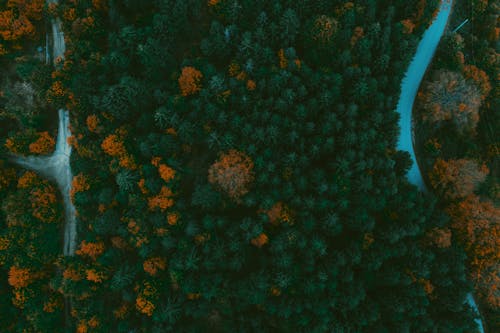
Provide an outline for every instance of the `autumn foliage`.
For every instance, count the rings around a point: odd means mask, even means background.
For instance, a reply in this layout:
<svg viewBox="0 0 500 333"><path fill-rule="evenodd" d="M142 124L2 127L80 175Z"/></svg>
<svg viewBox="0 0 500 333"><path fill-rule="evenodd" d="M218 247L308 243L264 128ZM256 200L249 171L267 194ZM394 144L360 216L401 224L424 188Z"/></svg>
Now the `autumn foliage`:
<svg viewBox="0 0 500 333"><path fill-rule="evenodd" d="M467 132L474 131L479 120L479 108L481 104L481 94L475 83L466 80L461 74L450 71L439 71L434 76L433 80L427 82L424 86L423 92L418 94L424 109L422 116L424 120L433 123L438 123L444 121L451 120L459 132Z"/></svg>
<svg viewBox="0 0 500 333"><path fill-rule="evenodd" d="M38 134L38 139L34 142L29 145L29 151L34 154L47 154L53 151L55 145L55 141L51 135L47 132L42 132Z"/></svg>
<svg viewBox="0 0 500 333"><path fill-rule="evenodd" d="M8 277L8 284L15 288L21 288L26 287L29 285L31 276L30 271L29 269L25 268L21 268L16 266L12 266L9 270Z"/></svg>
<svg viewBox="0 0 500 333"><path fill-rule="evenodd" d="M159 193L155 196L148 198L148 205L151 210L158 208L162 211L166 210L166 209L171 207L174 203L173 197L173 193L168 187L164 186L163 185Z"/></svg>
<svg viewBox="0 0 500 333"><path fill-rule="evenodd" d="M469 256L471 265L471 275L482 297L487 301L489 305L496 308L500 307L500 239L500 209L490 201L486 200L481 200L477 195L470 195L462 201L451 205L450 205L447 210L453 220L452 226L458 237L465 246Z"/></svg>
<svg viewBox="0 0 500 333"><path fill-rule="evenodd" d="M339 24L337 20L331 17L324 15L320 15L315 19L312 31L312 38L320 43L324 45L328 44L332 39L338 29Z"/></svg>
<svg viewBox="0 0 500 333"><path fill-rule="evenodd" d="M79 249L75 252L77 255L84 256L88 257L94 260L104 252L104 243L102 242L88 242L84 240L80 243Z"/></svg>
<svg viewBox="0 0 500 333"><path fill-rule="evenodd" d="M154 257L146 260L145 260L143 264L143 268L145 272L152 276L156 275L159 270L164 270L166 267L166 260L160 257Z"/></svg>
<svg viewBox="0 0 500 333"><path fill-rule="evenodd" d="M248 192L248 188L254 178L253 169L253 161L245 154L235 150L231 150L226 153L222 153L217 161L209 168L208 177L209 182L221 190L228 194L232 198L236 200Z"/></svg>
<svg viewBox="0 0 500 333"><path fill-rule="evenodd" d="M203 76L201 72L195 68L190 66L182 68L182 73L178 80L179 85L181 92L182 96L187 96L192 95L196 93L201 90L201 80Z"/></svg>
<svg viewBox="0 0 500 333"><path fill-rule="evenodd" d="M122 135L114 134L110 134L101 142L101 147L106 154L110 156L118 158L119 164L122 167L128 169L133 170L137 168L136 164L132 155L128 153L123 142L121 138Z"/></svg>
<svg viewBox="0 0 500 333"><path fill-rule="evenodd" d="M4 40L0 42L0 55L7 53L7 50L4 44L4 41L13 42L18 42L22 39L27 38L32 39L35 35L36 31L35 26L35 22L41 19L44 2L43 0L8 0L4 11L0 11L0 37Z"/></svg>
<svg viewBox="0 0 500 333"><path fill-rule="evenodd" d="M473 193L477 188L485 179L489 172L489 171L486 165L481 165L474 161L466 159L450 160L437 159L430 174L430 180L433 187L439 191L441 191L447 199L456 199L465 197Z"/></svg>
<svg viewBox="0 0 500 333"><path fill-rule="evenodd" d="M260 248L269 242L269 238L268 237L265 233L261 233L260 235L255 238L254 237L251 241L251 244L259 248Z"/></svg>

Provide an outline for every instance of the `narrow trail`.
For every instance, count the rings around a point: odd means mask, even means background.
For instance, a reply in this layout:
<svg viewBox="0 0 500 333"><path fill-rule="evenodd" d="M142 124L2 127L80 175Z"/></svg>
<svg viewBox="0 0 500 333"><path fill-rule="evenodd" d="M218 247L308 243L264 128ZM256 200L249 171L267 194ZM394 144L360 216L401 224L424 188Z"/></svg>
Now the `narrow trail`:
<svg viewBox="0 0 500 333"><path fill-rule="evenodd" d="M400 135L398 139L397 148L399 150L407 151L410 155L413 163L407 175L408 180L419 188L421 192L428 192L420 170L414 149L414 141L412 121L412 113L414 101L424 75L431 62L441 38L445 31L451 11L453 0L442 0L440 6L439 12L436 18L425 32L418 46L416 53L409 66L402 82L400 98L397 107L397 111L400 115L399 123L400 131ZM471 293L467 297L467 301L479 314L479 310ZM479 318L476 322L481 333L485 333L482 321Z"/></svg>

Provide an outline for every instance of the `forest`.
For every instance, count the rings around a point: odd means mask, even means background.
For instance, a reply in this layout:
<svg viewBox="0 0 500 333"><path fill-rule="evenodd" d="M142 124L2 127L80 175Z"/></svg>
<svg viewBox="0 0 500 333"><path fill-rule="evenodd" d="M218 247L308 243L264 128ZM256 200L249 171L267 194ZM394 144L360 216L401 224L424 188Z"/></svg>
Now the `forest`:
<svg viewBox="0 0 500 333"><path fill-rule="evenodd" d="M498 132L500 127L500 107L498 78L499 70L498 44L500 29L497 24L500 13L499 3L492 1L457 2L450 24L455 28L468 19L458 31L451 31L444 36L434 62L418 95L416 106L416 117L418 145L424 171L428 182L440 199L440 204L451 218L450 226L459 241L464 247L469 257L467 261L471 279L481 302L481 307L492 332L500 331L500 184L500 145Z"/></svg>
<svg viewBox="0 0 500 333"><path fill-rule="evenodd" d="M41 0L0 0L0 299L0 331L11 332L393 332L477 332L476 313L465 300L470 291L480 296L492 333L498 322L498 265L499 261L498 166L498 75L498 3L475 0L474 24L443 38L434 62L418 95L415 116L418 152L433 191L422 193L405 178L411 163L409 154L395 149L399 132L396 108L402 79L422 35L435 16L439 0L301 0L64 0L47 3ZM76 209L78 245L74 256L63 256L64 215L61 194L52 181L12 163L8 156L51 155L57 139L57 109L68 109L71 119L72 201ZM60 18L67 50L63 57L47 61L46 51L51 45L50 20ZM470 14L469 1L457 1L450 26Z"/></svg>

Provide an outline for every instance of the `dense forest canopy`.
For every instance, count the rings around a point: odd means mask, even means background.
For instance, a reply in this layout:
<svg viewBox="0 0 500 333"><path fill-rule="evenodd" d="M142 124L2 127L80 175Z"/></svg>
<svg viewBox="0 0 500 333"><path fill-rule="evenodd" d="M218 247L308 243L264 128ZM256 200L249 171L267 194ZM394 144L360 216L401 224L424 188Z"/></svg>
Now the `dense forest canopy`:
<svg viewBox="0 0 500 333"><path fill-rule="evenodd" d="M499 274L500 252L500 185L498 181L500 174L500 149L499 134L500 122L498 85L499 65L498 46L500 5L495 1L459 1L454 8L454 14L450 23L455 28L443 36L443 40L416 101L416 139L423 172L428 175L430 185L441 198L441 204L452 218L451 225L457 240L463 244L467 252L470 277L473 283L490 331L495 332L500 330L500 279Z"/></svg>
<svg viewBox="0 0 500 333"><path fill-rule="evenodd" d="M470 290L463 242L455 242L449 218L432 194L422 194L404 178L411 162L407 153L395 150L398 132L396 107L401 81L419 40L437 11L438 0L391 1L387 0L334 1L198 0L68 0L44 6L45 17L62 19L67 50L54 69L35 59L0 58L8 76L2 83L0 98L1 137L0 186L2 205L0 212L0 321L7 331L50 332L202 332L306 332L474 332L474 312L464 300ZM53 184L34 173L15 167L3 156L51 153L56 135L55 116L57 108L70 109L73 181L71 195L77 211L78 247L75 256L63 257L60 250L63 219L61 200ZM12 102L29 90L30 108ZM0 1L6 11L14 1ZM433 104L440 96L431 96L428 102Z"/></svg>

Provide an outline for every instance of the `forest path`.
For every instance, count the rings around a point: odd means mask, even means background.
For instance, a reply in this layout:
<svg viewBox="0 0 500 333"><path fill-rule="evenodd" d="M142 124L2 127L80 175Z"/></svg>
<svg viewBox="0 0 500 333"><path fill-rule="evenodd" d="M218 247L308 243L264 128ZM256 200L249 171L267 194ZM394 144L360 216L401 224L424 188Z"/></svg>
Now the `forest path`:
<svg viewBox="0 0 500 333"><path fill-rule="evenodd" d="M69 111L61 109L58 112L59 117L58 134L55 151L51 156L12 156L11 160L15 163L23 167L37 172L43 176L49 178L57 184L62 195L65 214L64 242L63 251L63 256L71 256L75 255L77 234L76 225L76 211L71 199L70 193L73 177L70 164L71 147L68 143L68 139L71 135L69 127ZM58 19L53 19L51 23L52 27L53 41L53 48L52 53L54 65L56 65L57 59L63 59L66 49L62 27L62 22ZM58 0L47 0L48 3L58 3Z"/></svg>
<svg viewBox="0 0 500 333"><path fill-rule="evenodd" d="M418 46L416 53L409 66L402 82L400 98L397 107L397 111L400 115L399 124L400 130L400 134L397 145L397 149L409 152L413 163L407 175L409 181L416 186L423 192L427 191L418 163L414 150L414 142L412 120L412 113L414 101L424 75L428 68L434 55L440 40L445 31L451 11L453 0L442 0L440 5L439 12L437 16L429 27L425 32ZM467 297L468 302L479 314L479 310L471 293ZM481 320L477 318L476 322L481 333L484 333L484 328Z"/></svg>

